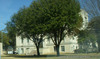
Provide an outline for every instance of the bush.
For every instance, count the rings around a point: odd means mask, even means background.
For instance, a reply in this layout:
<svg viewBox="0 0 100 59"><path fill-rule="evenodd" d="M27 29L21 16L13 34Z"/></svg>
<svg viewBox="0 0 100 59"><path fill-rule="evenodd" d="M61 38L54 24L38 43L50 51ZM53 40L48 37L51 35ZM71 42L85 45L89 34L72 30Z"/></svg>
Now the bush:
<svg viewBox="0 0 100 59"><path fill-rule="evenodd" d="M74 53L87 53L87 50L83 49L78 49L74 50Z"/></svg>

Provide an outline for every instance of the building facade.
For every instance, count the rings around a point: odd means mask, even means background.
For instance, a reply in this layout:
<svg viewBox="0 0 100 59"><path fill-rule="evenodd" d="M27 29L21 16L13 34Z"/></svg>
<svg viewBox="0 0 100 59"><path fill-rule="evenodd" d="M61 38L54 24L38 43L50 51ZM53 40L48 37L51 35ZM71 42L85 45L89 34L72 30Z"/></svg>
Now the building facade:
<svg viewBox="0 0 100 59"><path fill-rule="evenodd" d="M23 39L21 36L16 36L16 50L18 53L19 54L25 54L29 55L30 54L31 55L36 54L36 48L33 42L33 41L30 40L26 38ZM61 41L60 48L59 49L61 53L74 53L74 50L77 49L78 49L78 42L77 41L78 37L76 36L72 36L74 35L68 36L66 34L66 36L62 42ZM43 42L43 48L40 48L40 53L43 54L47 54L56 52L56 49L51 39L45 39ZM88 16L87 12L83 11L85 10L80 10L82 11L78 14L83 18L83 24L81 28L79 29L83 30L81 29L86 29L86 28L88 25Z"/></svg>

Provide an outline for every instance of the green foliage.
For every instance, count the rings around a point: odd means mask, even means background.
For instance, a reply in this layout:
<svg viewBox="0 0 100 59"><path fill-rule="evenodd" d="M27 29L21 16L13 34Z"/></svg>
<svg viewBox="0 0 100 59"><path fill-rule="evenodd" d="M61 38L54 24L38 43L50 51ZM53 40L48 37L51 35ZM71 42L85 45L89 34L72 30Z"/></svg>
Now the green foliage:
<svg viewBox="0 0 100 59"><path fill-rule="evenodd" d="M59 56L59 46L61 42L64 38L66 34L70 35L72 34L76 34L81 26L82 24L82 20L81 16L79 16L80 9L80 5L78 1L76 0L37 0L39 1L34 1L28 8L24 7L19 10L17 14L15 14L12 18L11 24L15 25L14 26L13 30L14 28L16 31L14 32L18 35L24 36L22 37L25 38L23 37L32 38L34 43L35 43L37 49L39 50L40 43L44 40L43 38L46 34L50 34L48 35L53 38L53 40L52 38L54 45L55 43L56 48L58 48L58 51L57 52ZM64 32L67 31L67 33ZM12 25L11 27L13 27ZM38 50L37 52L39 52Z"/></svg>
<svg viewBox="0 0 100 59"><path fill-rule="evenodd" d="M93 18L92 18L89 24L89 25L91 29L92 30L93 30L97 33L99 33L100 28L99 23L100 25L100 16L98 16Z"/></svg>
<svg viewBox="0 0 100 59"><path fill-rule="evenodd" d="M59 50L59 46L61 42L64 38L66 34L70 35L72 34L76 34L79 29L81 26L80 26L82 23L82 18L79 16L80 8L79 2L75 1L77 0L58 0L60 1L56 0L40 0L38 1L33 3L33 4L30 6L34 8L35 18L35 19L39 19L38 20L37 22L41 22L38 24L41 24L43 27L42 27L46 33L50 33L48 34L53 38L52 40L57 49ZM58 56L59 55L59 51L57 51ZM43 28L44 26L46 28ZM67 31L67 33L64 32Z"/></svg>
<svg viewBox="0 0 100 59"><path fill-rule="evenodd" d="M0 31L0 42L3 42L3 49L4 47L5 51L10 44L9 42L11 39L6 35L8 34Z"/></svg>
<svg viewBox="0 0 100 59"><path fill-rule="evenodd" d="M87 53L87 52L97 52L97 46L96 46L96 42L97 42L97 36L95 35L95 32L93 30L91 30L88 28L79 32L79 36L78 36L79 49L77 51L81 53L84 53L84 52ZM90 51L90 50L92 50ZM83 52L83 51L85 51Z"/></svg>
<svg viewBox="0 0 100 59"><path fill-rule="evenodd" d="M15 50L16 43L16 39L15 41L16 37L16 28L14 22L13 21L15 20L13 20L15 16L14 17L13 15L12 20L11 22L7 22L6 25L7 36L10 38L9 43L10 41L10 46L12 46Z"/></svg>
<svg viewBox="0 0 100 59"><path fill-rule="evenodd" d="M99 40L100 34L100 25L99 27L100 23L100 16L99 16L92 18L89 24L89 28L90 27L92 31L94 31L97 38L98 48L99 53L100 51L100 38Z"/></svg>
<svg viewBox="0 0 100 59"><path fill-rule="evenodd" d="M44 0L40 0L41 2L40 9L42 9L37 12L40 13L41 13L39 21L42 21L43 24L47 25L48 28L46 29L50 31L48 32L53 31L54 32L62 28L66 28L67 31L68 29L69 33L71 30L71 32L77 27L79 27L76 25L79 25L80 19L79 18L79 14L78 14L80 11L80 7L78 3L73 0L61 0L57 1L59 0L53 0L55 1L51 0L46 1Z"/></svg>
<svg viewBox="0 0 100 59"><path fill-rule="evenodd" d="M97 38L95 34L96 33L90 30L88 30L88 27L87 29L80 31L79 36L78 42L81 44L82 43L90 43L93 42L91 43L95 42L96 43Z"/></svg>

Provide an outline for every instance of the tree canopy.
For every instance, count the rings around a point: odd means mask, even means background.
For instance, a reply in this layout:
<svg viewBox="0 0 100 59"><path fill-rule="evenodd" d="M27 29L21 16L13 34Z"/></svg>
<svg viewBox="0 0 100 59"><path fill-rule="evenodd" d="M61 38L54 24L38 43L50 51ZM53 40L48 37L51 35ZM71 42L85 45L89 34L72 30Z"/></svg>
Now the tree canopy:
<svg viewBox="0 0 100 59"><path fill-rule="evenodd" d="M99 53L100 51L100 38L99 40L100 34L100 25L99 27L100 23L100 16L95 16L97 17L92 18L89 25L91 30L95 32L97 34L95 34L97 37L98 49Z"/></svg>
<svg viewBox="0 0 100 59"><path fill-rule="evenodd" d="M3 47L6 51L9 45L10 47L10 42L8 41L12 40L6 35L8 34L1 31L0 32L0 41L1 43L2 41Z"/></svg>
<svg viewBox="0 0 100 59"><path fill-rule="evenodd" d="M12 19L11 23L12 21L12 24L16 27L14 27L18 36L19 35L23 36L23 38L26 37L33 40L34 43L37 49L37 54L40 55L39 53L39 49L40 43L44 40L44 36L48 36L45 34L49 34L49 36L53 38L52 40L54 44L55 45L57 50L57 54L58 56L60 55L59 52L59 46L61 42L65 36L66 35L76 34L79 30L79 28L80 28L82 24L82 20L81 16L79 16L80 9L80 5L78 1L76 0L37 0L39 1L34 1L30 6L26 8L26 7L21 8L17 13L13 15Z"/></svg>

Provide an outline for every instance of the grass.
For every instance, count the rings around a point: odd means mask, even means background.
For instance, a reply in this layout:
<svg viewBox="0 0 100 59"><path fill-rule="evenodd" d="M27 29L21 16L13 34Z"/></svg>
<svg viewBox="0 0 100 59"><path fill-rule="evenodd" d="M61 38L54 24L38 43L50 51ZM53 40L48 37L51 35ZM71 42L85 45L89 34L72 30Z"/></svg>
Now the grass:
<svg viewBox="0 0 100 59"><path fill-rule="evenodd" d="M53 54L51 55L42 55L38 57L39 56L35 56L29 55L31 56L21 55L6 55L2 56L2 58L0 59L100 59L100 53L91 53L85 54L81 53L83 54L61 54L61 56L59 56L59 57Z"/></svg>

